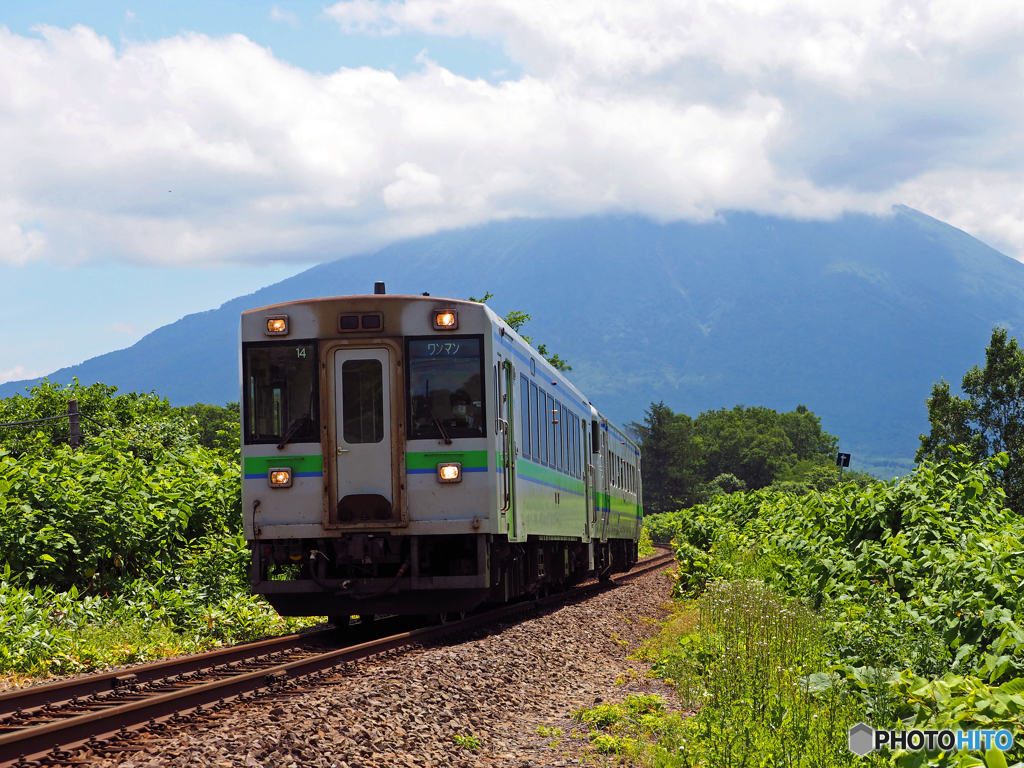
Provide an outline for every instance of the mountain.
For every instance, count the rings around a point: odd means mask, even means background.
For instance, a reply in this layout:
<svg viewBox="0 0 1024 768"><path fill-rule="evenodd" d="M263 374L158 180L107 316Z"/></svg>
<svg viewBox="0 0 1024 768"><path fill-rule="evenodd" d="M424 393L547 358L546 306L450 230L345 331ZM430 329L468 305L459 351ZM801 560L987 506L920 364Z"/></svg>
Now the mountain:
<svg viewBox="0 0 1024 768"><path fill-rule="evenodd" d="M386 280L388 292L467 298L493 291L492 307L502 313L515 308L534 315L525 332L571 361L573 378L602 410L621 423L642 419L645 407L658 400L688 414L742 403L789 410L801 403L813 410L859 466L890 476L907 470L927 422L925 399L941 376L955 384L971 365L982 362L991 327L1024 328L1024 266L955 228L902 206L885 218L850 213L835 221L796 221L733 213L709 224L660 224L634 217L598 217L573 220L514 220L406 240L371 254L326 263L204 313L193 314L149 334L133 346L54 372L50 380L103 381L124 390L156 391L178 404L238 400L237 327L243 309L308 297L372 292L373 281ZM16 393L32 382L11 382L0 386L0 397Z"/></svg>

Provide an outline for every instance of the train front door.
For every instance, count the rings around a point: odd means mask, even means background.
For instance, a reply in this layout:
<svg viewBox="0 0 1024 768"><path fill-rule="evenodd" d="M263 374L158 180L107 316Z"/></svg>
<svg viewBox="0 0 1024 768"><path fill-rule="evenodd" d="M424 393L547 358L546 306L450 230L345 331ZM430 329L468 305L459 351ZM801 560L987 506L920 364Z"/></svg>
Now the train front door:
<svg viewBox="0 0 1024 768"><path fill-rule="evenodd" d="M335 377L336 435L337 521L354 523L391 520L395 506L391 419L391 363L389 350L385 348L347 349L335 351L334 368Z"/></svg>

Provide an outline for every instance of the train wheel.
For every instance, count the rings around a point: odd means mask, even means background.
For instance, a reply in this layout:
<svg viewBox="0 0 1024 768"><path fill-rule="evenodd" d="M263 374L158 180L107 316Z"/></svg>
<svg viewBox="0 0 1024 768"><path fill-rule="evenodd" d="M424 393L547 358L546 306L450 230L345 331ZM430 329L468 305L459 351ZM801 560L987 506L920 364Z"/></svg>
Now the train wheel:
<svg viewBox="0 0 1024 768"><path fill-rule="evenodd" d="M350 615L344 615L342 616L328 616L328 622L334 625L333 636L340 640L346 639L351 633L353 628L350 625Z"/></svg>
<svg viewBox="0 0 1024 768"><path fill-rule="evenodd" d="M467 613L463 611L461 612L446 612L438 613L433 615L433 623L437 625L443 625L448 623L451 621L456 621L464 619Z"/></svg>

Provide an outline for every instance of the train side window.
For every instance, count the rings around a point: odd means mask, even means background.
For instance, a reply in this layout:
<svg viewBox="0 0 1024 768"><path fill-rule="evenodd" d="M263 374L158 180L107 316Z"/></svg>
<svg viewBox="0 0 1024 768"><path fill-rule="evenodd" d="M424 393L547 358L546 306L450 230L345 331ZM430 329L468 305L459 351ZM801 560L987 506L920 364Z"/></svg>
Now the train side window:
<svg viewBox="0 0 1024 768"><path fill-rule="evenodd" d="M494 388L493 386L495 401L495 433L500 436L501 432L499 426L499 421L501 417L501 412L500 391L498 373L498 366L494 366L493 370L494 378Z"/></svg>
<svg viewBox="0 0 1024 768"><path fill-rule="evenodd" d="M582 479L585 466L585 458L583 454L585 450L585 443L584 436L585 424L583 420L577 417L576 424L577 452L577 477Z"/></svg>
<svg viewBox="0 0 1024 768"><path fill-rule="evenodd" d="M558 465L559 472L565 472L566 466L566 457L564 436L565 432L564 428L565 424L564 411L562 404L556 401L555 407L556 417L559 423L557 437Z"/></svg>
<svg viewBox="0 0 1024 768"><path fill-rule="evenodd" d="M567 463L566 470L569 475L575 476L575 459L573 447L574 425L574 417L571 411L566 410L566 435Z"/></svg>
<svg viewBox="0 0 1024 768"><path fill-rule="evenodd" d="M572 414L571 422L572 428L572 446L573 468L573 475L578 478L580 473L579 441L580 431L580 425L579 418L574 414Z"/></svg>
<svg viewBox="0 0 1024 768"><path fill-rule="evenodd" d="M540 388L537 409L537 414L539 429L539 442L540 460L547 467L549 460L548 444L550 429L550 418L546 415L547 401L547 397L544 390Z"/></svg>
<svg viewBox="0 0 1024 768"><path fill-rule="evenodd" d="M540 411L538 403L538 390L536 384L531 383L531 401L532 443L532 455L535 460L539 462L541 458L540 440L539 436L541 427L540 422Z"/></svg>
<svg viewBox="0 0 1024 768"><path fill-rule="evenodd" d="M574 413L573 420L574 449L573 451L575 470L575 476L579 479L581 472L580 442L581 432L581 423L579 418Z"/></svg>
<svg viewBox="0 0 1024 768"><path fill-rule="evenodd" d="M556 440L555 424L552 425L555 400L549 393L546 399L546 406L545 421L547 432L547 452L549 465L553 467L557 467L557 458L555 446Z"/></svg>
<svg viewBox="0 0 1024 768"><path fill-rule="evenodd" d="M568 457L565 452L565 408L561 402L555 402L555 411L558 412L558 472L564 472L568 471Z"/></svg>
<svg viewBox="0 0 1024 768"><path fill-rule="evenodd" d="M520 407L522 427L522 447L523 455L526 459L531 456L531 431L530 416L531 412L530 403L530 384L525 374L521 374L521 396Z"/></svg>
<svg viewBox="0 0 1024 768"><path fill-rule="evenodd" d="M577 477L577 468L576 433L577 427L575 414L571 411L567 411L567 438L569 462L568 473L573 477Z"/></svg>
<svg viewBox="0 0 1024 768"><path fill-rule="evenodd" d="M591 419L591 449L593 454L600 454L600 430L598 422L596 419Z"/></svg>

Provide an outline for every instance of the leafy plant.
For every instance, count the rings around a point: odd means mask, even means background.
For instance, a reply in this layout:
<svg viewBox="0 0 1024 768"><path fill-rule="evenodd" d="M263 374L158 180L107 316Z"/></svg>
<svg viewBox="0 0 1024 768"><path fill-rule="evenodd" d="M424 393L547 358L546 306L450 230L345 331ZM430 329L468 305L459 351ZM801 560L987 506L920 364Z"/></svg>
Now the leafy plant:
<svg viewBox="0 0 1024 768"><path fill-rule="evenodd" d="M471 735L454 735L452 739L455 744L469 750L476 750L481 749L482 745L478 737Z"/></svg>

